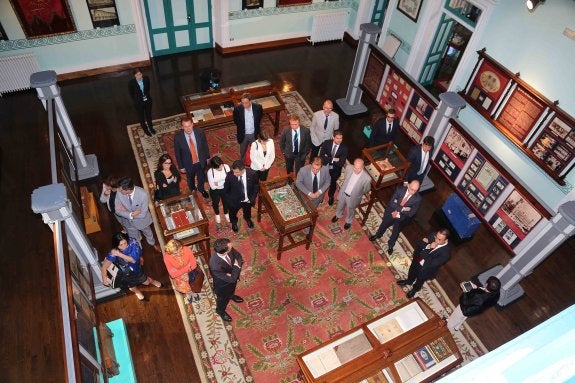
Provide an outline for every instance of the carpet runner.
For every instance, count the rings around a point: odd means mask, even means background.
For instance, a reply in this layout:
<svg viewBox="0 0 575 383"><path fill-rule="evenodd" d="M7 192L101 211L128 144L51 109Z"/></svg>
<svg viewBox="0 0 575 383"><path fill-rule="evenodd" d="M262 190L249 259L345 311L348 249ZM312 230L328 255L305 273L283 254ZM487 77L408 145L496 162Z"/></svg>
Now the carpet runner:
<svg viewBox="0 0 575 383"><path fill-rule="evenodd" d="M204 382L268 382L293 383L301 381L295 355L315 346L406 301L405 294L394 282L406 275L413 249L402 235L393 254L389 257L379 245L370 243L367 237L376 230L384 207L377 203L363 228L357 219L349 230L342 230L343 222L331 223L336 208L323 202L318 210L319 216L312 246L307 250L302 246L282 253L282 261L276 261L277 233L269 217L265 215L252 231L240 217L240 233L233 233L229 223L215 224L210 204L206 203L212 239L228 237L246 260L236 292L246 300L240 304L229 302L228 311L234 319L230 324L223 322L215 312L215 300L210 278L205 279L201 301L188 305L182 295L176 294L196 364ZM182 114L154 121L154 127L158 134L148 138L139 128L139 123L127 127L144 186L153 191L153 173L160 155L166 152L173 156L173 136L180 128ZM234 124L206 132L211 154L219 154L228 165L239 156ZM453 306L436 280L427 283L418 295L441 316L448 316ZM466 363L487 351L470 329L464 324L464 330L453 333ZM283 96L288 112L298 114L302 126L310 126L312 110L297 92L285 92ZM278 156L270 173L270 178L285 174L284 162L280 151L276 149ZM288 126L287 113L281 112L280 128ZM271 123L265 117L262 121L263 128L272 131ZM155 225L157 234L162 242L161 230L156 218ZM200 260L200 264L208 277L207 265ZM387 239L385 234L378 242L385 245ZM181 189L187 191L185 180Z"/></svg>

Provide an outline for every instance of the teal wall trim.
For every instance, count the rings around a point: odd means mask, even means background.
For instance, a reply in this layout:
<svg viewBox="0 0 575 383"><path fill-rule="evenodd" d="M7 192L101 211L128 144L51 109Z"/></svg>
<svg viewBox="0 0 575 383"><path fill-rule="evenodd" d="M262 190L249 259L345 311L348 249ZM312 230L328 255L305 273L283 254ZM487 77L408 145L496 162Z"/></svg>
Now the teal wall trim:
<svg viewBox="0 0 575 383"><path fill-rule="evenodd" d="M136 28L134 24L129 24L127 25L122 25L105 28L101 28L83 31L79 31L74 33L58 35L34 39L24 39L4 41L0 41L0 52L22 49L26 49L50 45L60 44L78 41L103 38L113 36L136 33Z"/></svg>
<svg viewBox="0 0 575 383"><path fill-rule="evenodd" d="M279 7L257 8L259 9L235 11L229 12L229 20L235 20L256 17L280 15L313 11L344 9L357 9L358 5L355 0L341 0L339 1L331 1L298 6Z"/></svg>

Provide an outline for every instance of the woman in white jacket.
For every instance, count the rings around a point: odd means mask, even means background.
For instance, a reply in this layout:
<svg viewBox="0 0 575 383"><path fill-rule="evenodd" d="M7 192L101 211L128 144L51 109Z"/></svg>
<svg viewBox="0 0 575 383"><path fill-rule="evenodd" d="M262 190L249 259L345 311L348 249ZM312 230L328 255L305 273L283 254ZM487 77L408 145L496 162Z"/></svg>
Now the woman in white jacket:
<svg viewBox="0 0 575 383"><path fill-rule="evenodd" d="M267 180L269 170L275 159L275 148L274 141L270 138L268 133L263 129L258 135L257 140L252 143L250 150L251 169L256 172L260 181L264 181Z"/></svg>

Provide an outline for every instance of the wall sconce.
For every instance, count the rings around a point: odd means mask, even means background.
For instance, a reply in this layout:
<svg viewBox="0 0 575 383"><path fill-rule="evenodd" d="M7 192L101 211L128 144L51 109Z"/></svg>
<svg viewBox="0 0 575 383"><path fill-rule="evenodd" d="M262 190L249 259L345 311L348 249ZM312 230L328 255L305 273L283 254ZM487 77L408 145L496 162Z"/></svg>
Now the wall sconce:
<svg viewBox="0 0 575 383"><path fill-rule="evenodd" d="M526 5L529 11L532 12L533 12L536 7L540 4L545 2L545 0L527 0L526 3Z"/></svg>

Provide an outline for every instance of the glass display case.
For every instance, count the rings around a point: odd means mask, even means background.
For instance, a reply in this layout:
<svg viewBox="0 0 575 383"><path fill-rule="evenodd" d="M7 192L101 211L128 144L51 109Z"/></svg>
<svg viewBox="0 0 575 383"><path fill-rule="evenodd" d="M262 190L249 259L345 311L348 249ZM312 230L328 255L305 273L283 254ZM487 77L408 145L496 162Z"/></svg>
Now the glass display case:
<svg viewBox="0 0 575 383"><path fill-rule="evenodd" d="M382 191L387 188L403 182L410 163L394 144L391 142L386 144L368 148L363 148L362 155L366 164L365 168L372 179L372 187L368 199L358 205L359 214L362 216L362 225L364 225L375 202L380 201L385 206L387 201L384 200L386 195Z"/></svg>
<svg viewBox="0 0 575 383"><path fill-rule="evenodd" d="M462 362L462 357L453 338L446 326L446 322L431 310L424 302L417 298L348 331L297 356L297 361L301 369L305 382L387 382L391 383L410 382L418 383L431 381Z"/></svg>
<svg viewBox="0 0 575 383"><path fill-rule="evenodd" d="M275 227L279 234L279 238L277 254L277 260L281 259L281 253L286 250L302 245L309 249L312 239L318 214L316 209L309 198L300 191L295 185L293 180L289 175L266 182L260 182L260 192L258 200L258 208L257 219L259 223L263 213L268 213Z"/></svg>
<svg viewBox="0 0 575 383"><path fill-rule="evenodd" d="M242 94L248 92L252 95L253 101L261 105L264 113L270 120L274 126L274 136L278 134L279 126L279 116L281 111L285 109L285 104L280 93L272 87L270 81L260 81L252 83L222 88L220 90L212 92L197 93L181 96L181 102L183 107L188 116L193 120L195 125L205 128L215 127L233 120L233 112L234 106L239 104Z"/></svg>
<svg viewBox="0 0 575 383"><path fill-rule="evenodd" d="M194 192L170 198L157 203L156 208L157 215L166 241L172 239L176 239L180 241L185 245L196 245L196 255L204 255L207 261L209 257L209 223L205 211L203 200L195 190Z"/></svg>

